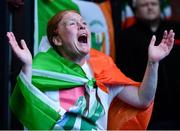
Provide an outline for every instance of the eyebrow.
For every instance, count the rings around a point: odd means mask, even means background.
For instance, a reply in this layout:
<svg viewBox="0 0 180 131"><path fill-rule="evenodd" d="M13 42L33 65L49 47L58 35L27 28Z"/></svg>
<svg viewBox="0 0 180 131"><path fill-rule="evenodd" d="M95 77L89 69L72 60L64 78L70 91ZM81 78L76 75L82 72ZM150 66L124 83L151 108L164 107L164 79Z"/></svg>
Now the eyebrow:
<svg viewBox="0 0 180 131"><path fill-rule="evenodd" d="M70 19L66 19L63 21L79 21L75 18L71 18ZM85 21L82 17L80 20L81 21Z"/></svg>

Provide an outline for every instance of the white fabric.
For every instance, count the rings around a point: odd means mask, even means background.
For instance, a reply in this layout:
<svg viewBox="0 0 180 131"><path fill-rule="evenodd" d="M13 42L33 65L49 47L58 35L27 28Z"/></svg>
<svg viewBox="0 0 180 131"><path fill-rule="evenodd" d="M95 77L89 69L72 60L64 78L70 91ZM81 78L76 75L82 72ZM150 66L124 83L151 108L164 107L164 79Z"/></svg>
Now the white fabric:
<svg viewBox="0 0 180 131"><path fill-rule="evenodd" d="M98 89L98 94L101 99L102 104L105 110L105 115L99 118L96 123L98 129L102 130L106 130L107 128L108 111L109 109L110 104L115 96L121 92L123 88L124 87L115 87L117 88L112 87L108 87L109 90L109 94L106 93L99 88ZM85 63L82 67L82 68L86 74L88 78L92 78L93 77L93 73L92 73L90 68L87 62L85 62ZM50 98L55 101L60 101L57 96L55 97L50 95L60 94L58 93L53 92L55 93L50 92L52 93L46 93L49 97ZM80 120L80 116L78 116L79 125L78 123L75 124L73 129L78 129L80 125L81 121ZM55 129L62 129L60 125L57 124L59 123L57 123L54 128ZM58 99L54 100L54 98L56 98ZM58 92L57 90L56 92Z"/></svg>

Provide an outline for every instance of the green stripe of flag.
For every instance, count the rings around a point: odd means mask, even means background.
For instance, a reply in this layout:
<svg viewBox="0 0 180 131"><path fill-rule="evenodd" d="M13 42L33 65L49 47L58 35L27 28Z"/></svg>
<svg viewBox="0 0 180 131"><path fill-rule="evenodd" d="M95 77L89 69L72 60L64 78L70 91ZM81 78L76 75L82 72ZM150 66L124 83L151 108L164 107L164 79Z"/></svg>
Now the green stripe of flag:
<svg viewBox="0 0 180 131"><path fill-rule="evenodd" d="M38 37L38 43L40 43L40 41L42 37L42 36L46 35L46 29L48 20L58 12L60 11L67 10L75 10L79 12L79 8L78 7L75 3L70 0L54 0L50 1L46 0L38 0L38 7L37 5L38 11L38 26L39 30ZM47 13L42 13L45 12Z"/></svg>
<svg viewBox="0 0 180 131"><path fill-rule="evenodd" d="M56 51L51 48L46 52L42 52L38 53L34 59L33 60L33 69L38 69L50 71L59 72L66 74L68 74L78 76L83 78L87 78L86 77L85 73L79 65L71 61L60 56Z"/></svg>
<svg viewBox="0 0 180 131"><path fill-rule="evenodd" d="M17 82L17 86L16 86L12 95L10 99L10 107L15 114L22 123L23 125L29 129L49 129L53 128L53 127L56 122L60 117L59 113L57 112L38 98L32 92L28 90L27 86L18 76Z"/></svg>

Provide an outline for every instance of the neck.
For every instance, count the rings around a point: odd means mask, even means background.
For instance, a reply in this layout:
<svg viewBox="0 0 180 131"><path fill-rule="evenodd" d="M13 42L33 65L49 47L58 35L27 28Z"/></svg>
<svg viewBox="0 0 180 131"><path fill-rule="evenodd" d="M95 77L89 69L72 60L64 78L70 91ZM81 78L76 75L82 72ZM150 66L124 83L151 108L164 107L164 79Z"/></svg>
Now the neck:
<svg viewBox="0 0 180 131"><path fill-rule="evenodd" d="M62 56L67 59L74 62L75 63L81 66L85 63L86 59L86 56L77 56L79 57L71 56L67 55L62 53Z"/></svg>
<svg viewBox="0 0 180 131"><path fill-rule="evenodd" d="M152 32L156 32L159 26L159 21L161 20L155 20L157 21L153 21L148 24L150 24L150 28Z"/></svg>
<svg viewBox="0 0 180 131"><path fill-rule="evenodd" d="M139 21L144 24L147 25L149 25L147 26L151 28L149 29L153 32L156 32L159 26L160 20L161 19L151 20L143 20L139 18L138 17L138 21Z"/></svg>
<svg viewBox="0 0 180 131"><path fill-rule="evenodd" d="M76 62L74 63L79 64L80 66L84 65L84 64L86 60L85 56L83 59L77 59L72 62Z"/></svg>
<svg viewBox="0 0 180 131"><path fill-rule="evenodd" d="M57 52L60 53L58 54L69 60L81 66L85 63L86 59L90 58L89 57L89 53L85 54L86 53L82 54L83 53L79 54L81 53L77 54L71 53L66 53L63 48L57 48Z"/></svg>

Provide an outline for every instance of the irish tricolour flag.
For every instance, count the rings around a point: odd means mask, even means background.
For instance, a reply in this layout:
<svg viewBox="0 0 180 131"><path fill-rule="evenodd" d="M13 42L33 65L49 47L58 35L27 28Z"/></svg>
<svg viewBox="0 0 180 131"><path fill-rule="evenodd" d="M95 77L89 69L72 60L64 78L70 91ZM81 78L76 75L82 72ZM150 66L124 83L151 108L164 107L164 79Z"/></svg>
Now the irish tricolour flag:
<svg viewBox="0 0 180 131"><path fill-rule="evenodd" d="M92 2L83 1L77 0L38 0L36 1L35 2L35 24L34 43L34 54L36 54L40 51L46 51L49 47L49 46L46 35L46 29L48 21L48 20L58 12L62 10L69 10L69 9L78 11L85 19L90 28L91 34L91 44L92 42L91 46L107 54L108 55L110 55L110 43L108 31L108 27L105 16L104 15L99 5Z"/></svg>

